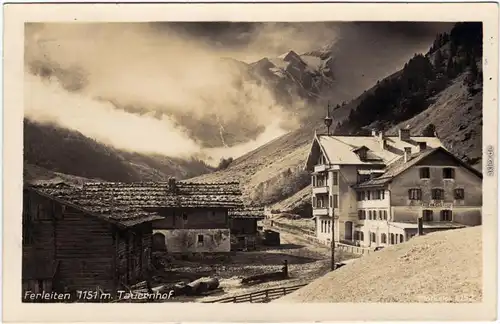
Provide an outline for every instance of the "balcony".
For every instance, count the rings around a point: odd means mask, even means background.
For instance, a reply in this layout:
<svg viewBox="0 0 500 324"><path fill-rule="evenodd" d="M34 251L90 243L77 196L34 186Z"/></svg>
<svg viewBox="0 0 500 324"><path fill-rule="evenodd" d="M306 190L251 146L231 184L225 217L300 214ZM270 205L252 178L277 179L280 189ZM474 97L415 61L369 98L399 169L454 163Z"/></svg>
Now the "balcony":
<svg viewBox="0 0 500 324"><path fill-rule="evenodd" d="M328 208L324 207L314 207L313 210L313 216L327 216L328 214Z"/></svg>
<svg viewBox="0 0 500 324"><path fill-rule="evenodd" d="M329 190L329 189L326 185L322 185L322 186L313 187L312 192L313 190L313 194L328 194Z"/></svg>
<svg viewBox="0 0 500 324"><path fill-rule="evenodd" d="M314 171L315 173L324 172L327 170L327 166L326 164L322 164L320 165L315 165L314 167Z"/></svg>

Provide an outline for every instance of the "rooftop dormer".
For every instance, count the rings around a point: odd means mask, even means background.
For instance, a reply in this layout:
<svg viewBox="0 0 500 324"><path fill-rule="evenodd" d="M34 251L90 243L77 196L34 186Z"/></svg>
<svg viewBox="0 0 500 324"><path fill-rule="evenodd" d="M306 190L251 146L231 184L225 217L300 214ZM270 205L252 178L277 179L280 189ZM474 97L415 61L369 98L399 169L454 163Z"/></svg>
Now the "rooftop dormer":
<svg viewBox="0 0 500 324"><path fill-rule="evenodd" d="M365 161L367 158L367 153L369 149L366 146L363 146L353 149L353 152L361 159L359 160Z"/></svg>

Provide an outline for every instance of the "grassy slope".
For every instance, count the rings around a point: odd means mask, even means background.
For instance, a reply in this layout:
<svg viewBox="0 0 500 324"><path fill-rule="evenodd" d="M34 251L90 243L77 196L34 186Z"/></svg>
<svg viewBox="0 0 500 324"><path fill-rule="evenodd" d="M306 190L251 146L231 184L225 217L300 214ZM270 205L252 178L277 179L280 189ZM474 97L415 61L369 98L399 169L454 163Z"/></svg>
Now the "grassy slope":
<svg viewBox="0 0 500 324"><path fill-rule="evenodd" d="M307 286L280 299L275 302L412 302L443 303L482 302L482 226L433 233L420 237L416 237L404 243L388 247L380 251L361 258L345 266L318 279Z"/></svg>
<svg viewBox="0 0 500 324"><path fill-rule="evenodd" d="M42 179L46 180L51 177L58 177L57 173L92 179L99 179L109 181L137 181L144 180L161 181L173 176L180 178L186 178L212 170L203 163L195 160L186 160L120 151L97 142L77 132L64 129L49 125L35 123L25 120L24 125L24 156L25 176L30 180Z"/></svg>

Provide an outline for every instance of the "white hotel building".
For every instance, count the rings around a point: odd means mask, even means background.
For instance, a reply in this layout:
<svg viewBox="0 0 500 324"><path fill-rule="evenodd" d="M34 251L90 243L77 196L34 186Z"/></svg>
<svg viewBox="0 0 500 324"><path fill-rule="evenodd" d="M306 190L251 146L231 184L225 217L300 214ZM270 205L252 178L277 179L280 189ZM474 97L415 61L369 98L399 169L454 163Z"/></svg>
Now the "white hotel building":
<svg viewBox="0 0 500 324"><path fill-rule="evenodd" d="M437 137L410 136L410 129L401 129L398 136L386 136L381 132L373 132L371 136L336 136L315 134L305 168L312 172L312 202L317 238L326 244L330 242L332 235L332 220L334 223L335 241L365 247L383 246L403 242L417 234L419 228L418 219L422 219L420 230L425 233L481 224L482 188L482 174L460 160L445 149Z"/></svg>

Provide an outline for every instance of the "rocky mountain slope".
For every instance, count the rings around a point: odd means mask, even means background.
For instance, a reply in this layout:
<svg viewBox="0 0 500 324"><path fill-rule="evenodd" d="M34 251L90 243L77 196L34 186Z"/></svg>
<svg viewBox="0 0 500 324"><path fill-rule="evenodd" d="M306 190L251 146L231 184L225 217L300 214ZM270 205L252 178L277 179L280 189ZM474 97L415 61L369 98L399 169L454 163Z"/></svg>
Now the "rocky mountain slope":
<svg viewBox="0 0 500 324"><path fill-rule="evenodd" d="M356 99L333 111L333 118L338 124L336 131L345 134L361 133L373 127L394 133L399 126L413 126L412 134L419 135L430 125L434 125L439 137L446 147L465 161L478 167L481 158L482 128L482 84L480 70L476 71L476 76L471 78L471 69L480 67L481 43L476 41L481 38L481 29L474 25L459 25L452 30L451 35L438 35L436 45L427 55L414 56L402 70L379 82ZM307 194L308 176L302 171L308 153L314 130L325 132L320 119L315 122L311 122L300 129L285 135L235 160L224 170L196 177L192 181L212 181L231 178L242 182L247 200L253 203L271 205L271 209L285 212L306 213L310 200ZM451 55L445 51L451 44L455 47ZM472 38L463 37L463 33L472 34ZM441 56L438 60L434 59L438 50ZM399 89L394 92L387 89Z"/></svg>

